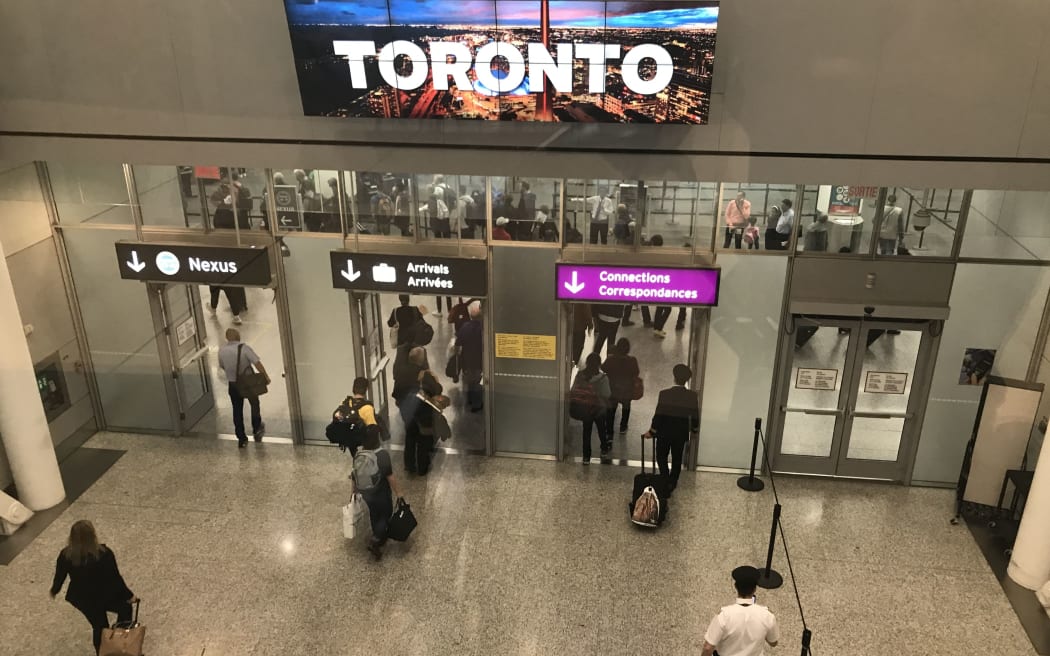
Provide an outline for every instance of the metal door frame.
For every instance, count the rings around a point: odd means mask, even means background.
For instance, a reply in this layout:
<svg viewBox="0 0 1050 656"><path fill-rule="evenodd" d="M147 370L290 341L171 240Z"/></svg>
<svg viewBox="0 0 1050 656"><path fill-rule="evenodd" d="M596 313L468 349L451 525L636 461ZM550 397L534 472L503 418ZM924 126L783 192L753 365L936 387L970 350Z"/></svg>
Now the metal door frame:
<svg viewBox="0 0 1050 656"><path fill-rule="evenodd" d="M558 301L559 331L560 343L559 360L563 368L559 376L559 395L562 420L559 422L555 458L560 462L569 456L566 446L570 422L568 396L572 383L573 363L571 359L572 353L573 309L574 302ZM672 305L672 318L679 307L684 307L689 314L689 341L687 345L685 362L693 371L690 388L697 396L701 424L703 417L702 409L707 347L710 321L710 308L702 306L688 306ZM696 470L698 465L699 440L691 437L684 455L683 470ZM640 460L614 460L613 464L628 466L641 466ZM671 365L667 369L667 387L672 386ZM646 390L646 394L660 394L658 389ZM586 355L586 349L581 357Z"/></svg>
<svg viewBox="0 0 1050 656"><path fill-rule="evenodd" d="M942 322L937 320L914 321L818 316L788 315L789 320L781 334L779 364L780 380L776 381L773 420L770 435L770 459L774 472L836 477L889 480L906 484L910 482L930 390ZM914 366L906 413L856 412L856 407L863 364L861 341L866 342L868 331L873 329L919 331L921 336ZM850 329L850 339L842 369L842 376L836 408L825 410L790 410L786 405L794 377L794 342L799 320L822 327ZM896 462L847 458L854 417L905 418ZM817 415L832 415L836 417L833 437L828 456L785 455L780 452L786 415L794 411Z"/></svg>
<svg viewBox="0 0 1050 656"><path fill-rule="evenodd" d="M196 336L206 343L205 325L203 321L201 300L199 294L194 294L190 284L176 283L172 284L146 283L147 292L163 375L171 422L171 432L175 437L184 435L214 407L214 390L210 380L206 345L195 353L193 358L185 363L177 362L178 349L177 338L172 329L174 321L166 295L170 292L186 293L189 310L195 324ZM205 392L198 400L187 400L181 373L185 367L194 364L201 366L201 360L205 372L203 376ZM172 289L177 286L183 289L176 291Z"/></svg>

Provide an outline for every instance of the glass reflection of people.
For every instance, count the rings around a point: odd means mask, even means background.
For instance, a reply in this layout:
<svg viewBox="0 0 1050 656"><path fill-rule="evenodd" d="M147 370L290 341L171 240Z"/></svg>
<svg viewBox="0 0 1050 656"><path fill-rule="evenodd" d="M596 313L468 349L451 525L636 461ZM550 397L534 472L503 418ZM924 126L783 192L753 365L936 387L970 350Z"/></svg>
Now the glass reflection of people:
<svg viewBox="0 0 1050 656"><path fill-rule="evenodd" d="M896 205L896 195L890 194L886 200L886 204L883 209L883 215L879 235L879 251L881 255L897 255L898 247L903 245L904 235L904 220L902 208Z"/></svg>
<svg viewBox="0 0 1050 656"><path fill-rule="evenodd" d="M828 215L822 212L818 212L814 220L805 230L803 244L803 250L807 252L826 252L828 247Z"/></svg>
<svg viewBox="0 0 1050 656"><path fill-rule="evenodd" d="M997 350L989 349L974 349L968 348L965 352L959 380L959 385L982 385L991 371Z"/></svg>
<svg viewBox="0 0 1050 656"><path fill-rule="evenodd" d="M394 223L401 232L401 236L406 237L412 236L410 213L411 199L409 192L406 185L399 183L393 187L392 194L394 201Z"/></svg>
<svg viewBox="0 0 1050 656"><path fill-rule="evenodd" d="M724 214L725 224L725 232L723 248L729 248L731 241L735 243L735 249L741 249L744 230L747 226L751 215L751 203L747 200L744 191L737 192L736 199L730 201L726 206Z"/></svg>
<svg viewBox="0 0 1050 656"><path fill-rule="evenodd" d="M607 244L610 218L614 215L616 208L612 193L608 191L601 195L590 196L586 200L590 222L590 228L589 243L594 244L599 243L599 238L602 245Z"/></svg>

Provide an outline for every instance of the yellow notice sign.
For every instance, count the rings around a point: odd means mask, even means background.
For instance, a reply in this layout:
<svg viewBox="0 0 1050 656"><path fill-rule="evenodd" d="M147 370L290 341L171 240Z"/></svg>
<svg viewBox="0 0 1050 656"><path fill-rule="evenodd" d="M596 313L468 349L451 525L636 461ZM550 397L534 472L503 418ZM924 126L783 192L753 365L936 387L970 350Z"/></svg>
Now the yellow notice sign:
<svg viewBox="0 0 1050 656"><path fill-rule="evenodd" d="M556 337L552 335L536 335L518 334L496 333L496 358L508 358L542 360L556 360Z"/></svg>

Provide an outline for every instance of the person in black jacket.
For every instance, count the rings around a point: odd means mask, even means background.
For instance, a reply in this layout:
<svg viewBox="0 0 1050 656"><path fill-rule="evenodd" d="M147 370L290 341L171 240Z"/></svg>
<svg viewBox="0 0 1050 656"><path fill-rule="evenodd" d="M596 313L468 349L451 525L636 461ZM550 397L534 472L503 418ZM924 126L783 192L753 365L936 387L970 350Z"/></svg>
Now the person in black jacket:
<svg viewBox="0 0 1050 656"><path fill-rule="evenodd" d="M677 486L682 466L682 461L685 445L693 434L697 433L699 424L699 405L696 392L685 387L692 376L690 368L684 364L676 364L672 372L675 385L660 392L650 430L644 435L648 439L655 437L657 459L660 472L670 478L671 492ZM671 458L671 465L669 470L668 461L669 454Z"/></svg>
<svg viewBox="0 0 1050 656"><path fill-rule="evenodd" d="M132 604L139 601L126 584L118 569L114 553L104 544L99 543L92 522L80 519L71 526L69 541L57 558L55 575L49 594L54 599L69 576L70 581L65 598L69 603L82 612L92 626L94 647L97 654L100 646L102 630L109 627L107 612L117 613L118 622L129 622L132 617Z"/></svg>
<svg viewBox="0 0 1050 656"><path fill-rule="evenodd" d="M410 343L415 336L417 323L424 320L418 307L410 305L410 296L406 294L399 294L400 306L392 311L387 323L390 328L397 327L397 342L394 346L399 347Z"/></svg>

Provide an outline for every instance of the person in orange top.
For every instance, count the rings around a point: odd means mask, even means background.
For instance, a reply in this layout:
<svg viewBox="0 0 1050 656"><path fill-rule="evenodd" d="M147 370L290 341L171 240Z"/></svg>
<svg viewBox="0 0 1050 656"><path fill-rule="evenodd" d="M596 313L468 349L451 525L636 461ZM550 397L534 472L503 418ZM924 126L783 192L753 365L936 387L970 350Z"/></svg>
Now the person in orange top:
<svg viewBox="0 0 1050 656"><path fill-rule="evenodd" d="M723 248L729 248L731 241L735 241L735 249L741 249L742 237L751 214L751 203L746 198L745 192L737 192L736 198L727 204L724 214L726 228Z"/></svg>

